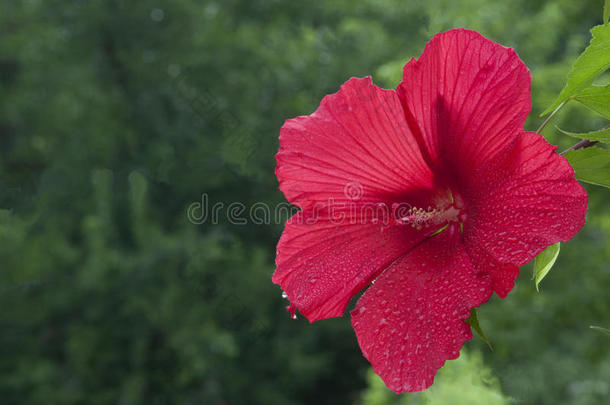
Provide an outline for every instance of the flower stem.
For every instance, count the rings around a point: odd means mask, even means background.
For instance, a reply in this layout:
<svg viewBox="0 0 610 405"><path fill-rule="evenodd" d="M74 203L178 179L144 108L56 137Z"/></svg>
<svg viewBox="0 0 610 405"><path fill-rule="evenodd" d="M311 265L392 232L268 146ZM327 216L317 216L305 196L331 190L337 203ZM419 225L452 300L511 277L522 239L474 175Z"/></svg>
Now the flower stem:
<svg viewBox="0 0 610 405"><path fill-rule="evenodd" d="M584 139L560 153L560 155L564 155L566 153L570 151L589 147L594 145L598 143L598 141L593 141L586 139Z"/></svg>
<svg viewBox="0 0 610 405"><path fill-rule="evenodd" d="M566 99L546 118L537 130L536 132L540 134L541 132L550 121L563 107L570 99Z"/></svg>
<svg viewBox="0 0 610 405"><path fill-rule="evenodd" d="M575 150L589 147L594 145L598 143L598 141L592 141L588 139L583 139L574 145L560 153L560 155L562 155L572 150ZM610 125L606 126L602 130L610 129Z"/></svg>

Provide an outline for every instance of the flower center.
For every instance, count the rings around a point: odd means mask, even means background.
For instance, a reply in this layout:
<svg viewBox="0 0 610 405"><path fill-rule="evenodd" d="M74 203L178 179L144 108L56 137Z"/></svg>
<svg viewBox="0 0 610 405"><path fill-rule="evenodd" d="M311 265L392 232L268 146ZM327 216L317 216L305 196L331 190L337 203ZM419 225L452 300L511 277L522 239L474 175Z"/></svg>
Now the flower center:
<svg viewBox="0 0 610 405"><path fill-rule="evenodd" d="M397 223L410 225L418 230L425 228L435 228L431 235L439 233L446 229L451 225L457 226L462 231L463 225L467 218L466 209L465 211L463 200L449 191L447 193L433 200L433 205L428 206L427 209L416 207L411 207L402 215L397 215Z"/></svg>

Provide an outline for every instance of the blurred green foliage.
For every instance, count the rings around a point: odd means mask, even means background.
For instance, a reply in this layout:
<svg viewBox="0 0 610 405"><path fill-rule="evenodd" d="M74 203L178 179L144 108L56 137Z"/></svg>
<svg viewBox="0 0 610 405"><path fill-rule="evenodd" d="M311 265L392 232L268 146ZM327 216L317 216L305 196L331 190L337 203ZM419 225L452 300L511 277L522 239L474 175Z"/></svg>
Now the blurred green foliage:
<svg viewBox="0 0 610 405"><path fill-rule="evenodd" d="M438 372L433 385L427 390L422 392L399 396L388 390L379 376L370 371L368 378L370 387L363 397L363 404L370 405L470 405L474 404L497 405L506 405L510 403L510 399L500 393L500 386L497 378L493 376L490 369L484 366L480 352L471 353L464 349L460 352L460 357L454 361L447 362L445 366Z"/></svg>
<svg viewBox="0 0 610 405"><path fill-rule="evenodd" d="M27 0L0 2L0 344L0 404L379 404L370 399L383 388L369 376L370 367L361 355L347 316L310 325L305 320L292 321L285 311L280 289L270 283L276 243L282 229L282 223L234 225L223 215L217 223L192 224L186 216L187 208L207 194L211 203L276 204L284 201L273 174L278 131L285 119L313 112L323 95L334 92L348 77L369 75L386 88L397 85L405 61L421 52L427 39L436 32L460 25L477 30L498 42L514 47L533 72L533 112L527 125L532 130L540 121L537 115L557 97L573 60L588 42L590 27L601 22L602 0L519 0L503 2L486 0L408 2L397 0L331 1L228 0L221 2L186 0ZM470 355L441 373L433 392L413 398L494 393L502 404L507 397L524 404L599 404L610 399L610 339L588 325L610 326L610 212L607 190L590 186L588 225L572 242L564 245L556 265L537 294L527 267L507 300L494 299L479 310L479 321L496 350L490 353L478 338L467 344ZM561 112L554 123L569 131L584 132L601 128L606 123L582 106L573 105ZM496 382L483 388L452 369L462 364L467 373L493 373ZM556 134L551 124L543 134L564 149L574 140Z"/></svg>

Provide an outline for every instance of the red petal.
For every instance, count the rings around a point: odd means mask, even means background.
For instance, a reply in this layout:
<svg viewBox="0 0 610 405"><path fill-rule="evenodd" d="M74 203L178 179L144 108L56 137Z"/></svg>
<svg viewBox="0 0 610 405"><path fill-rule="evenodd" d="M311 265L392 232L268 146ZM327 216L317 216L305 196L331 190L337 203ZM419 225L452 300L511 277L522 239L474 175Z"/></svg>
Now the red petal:
<svg viewBox="0 0 610 405"><path fill-rule="evenodd" d="M430 164L435 167L441 164L453 171L468 173L492 156L523 129L523 124L530 110L530 86L531 78L527 68L512 49L497 44L470 30L456 29L434 36L427 45L421 57L406 64L404 68L403 79L397 90L405 109L412 131L416 134Z"/></svg>
<svg viewBox="0 0 610 405"><path fill-rule="evenodd" d="M302 208L310 208L318 202L327 203L331 198L336 202L349 200L356 196L359 201L385 201L396 195L416 189L431 188L433 175L424 162L416 141L409 131L399 99L394 91L380 89L372 84L371 78L360 79L352 78L342 86L339 92L325 97L316 111L310 115L288 120L281 129L280 140L280 150L276 156L277 162L276 174L280 182L280 188L290 202Z"/></svg>
<svg viewBox="0 0 610 405"><path fill-rule="evenodd" d="M515 281L519 274L520 270L518 266L510 263L502 263L496 259L484 249L477 245L470 243L465 246L467 252L471 261L478 270L490 274L493 289L500 298L505 298L515 285Z"/></svg>
<svg viewBox="0 0 610 405"><path fill-rule="evenodd" d="M473 177L479 179L476 185L470 185L468 220L464 228L465 243L471 246L484 249L500 263L511 263L519 266L528 262L549 245L571 239L584 225L587 206L587 193L575 179L573 170L565 158L555 153L556 146L549 145L542 136L536 133L523 132L492 161L477 170Z"/></svg>
<svg viewBox="0 0 610 405"><path fill-rule="evenodd" d="M285 230L278 244L276 260L277 268L272 280L275 284L280 284L292 306L298 308L301 313L312 322L318 320L342 315L351 298L374 279L379 273L401 255L414 246L425 237L424 233L415 230L409 226L348 223L335 224L319 218L315 224L308 224L304 212L300 212L287 222Z"/></svg>
<svg viewBox="0 0 610 405"><path fill-rule="evenodd" d="M424 390L432 384L436 372L446 360L457 358L464 342L472 338L470 327L464 320L470 316L470 309L487 301L491 294L490 277L477 273L463 247L459 244L450 242L450 232L442 232L422 244L383 273L360 299L352 313L352 323L364 356L371 362L376 373L380 375L388 387L398 393Z"/></svg>

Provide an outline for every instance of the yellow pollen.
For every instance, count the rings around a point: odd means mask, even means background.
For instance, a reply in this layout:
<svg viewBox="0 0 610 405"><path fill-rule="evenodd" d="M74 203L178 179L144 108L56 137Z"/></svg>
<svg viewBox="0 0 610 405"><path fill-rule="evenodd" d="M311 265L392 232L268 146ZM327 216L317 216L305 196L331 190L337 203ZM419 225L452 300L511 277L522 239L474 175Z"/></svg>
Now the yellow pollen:
<svg viewBox="0 0 610 405"><path fill-rule="evenodd" d="M434 208L429 206L426 211L422 208L414 207L410 208L406 215L398 220L398 223L409 224L414 228L420 230L424 227L428 227L432 225L438 225L450 222L459 222L460 211L452 205L444 209Z"/></svg>

